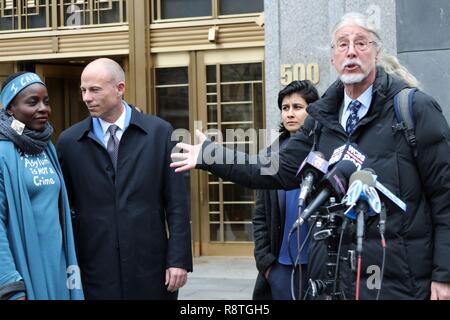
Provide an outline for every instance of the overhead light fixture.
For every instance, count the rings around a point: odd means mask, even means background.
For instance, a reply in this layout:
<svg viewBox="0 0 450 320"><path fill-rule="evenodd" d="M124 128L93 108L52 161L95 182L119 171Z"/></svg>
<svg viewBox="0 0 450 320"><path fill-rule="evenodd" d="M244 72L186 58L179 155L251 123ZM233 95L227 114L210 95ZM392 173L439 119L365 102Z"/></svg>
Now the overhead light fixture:
<svg viewBox="0 0 450 320"><path fill-rule="evenodd" d="M218 26L214 26L210 28L208 32L208 41L211 42L216 42L217 38L218 30L219 32L219 28Z"/></svg>

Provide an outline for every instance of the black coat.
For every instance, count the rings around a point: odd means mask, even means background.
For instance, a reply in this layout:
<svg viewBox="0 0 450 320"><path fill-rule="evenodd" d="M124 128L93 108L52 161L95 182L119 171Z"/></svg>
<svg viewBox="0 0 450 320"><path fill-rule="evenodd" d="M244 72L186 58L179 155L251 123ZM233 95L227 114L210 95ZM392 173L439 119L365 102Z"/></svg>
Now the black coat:
<svg viewBox="0 0 450 320"><path fill-rule="evenodd" d="M177 294L168 293L165 284L165 270L169 267L183 268L192 271L192 261L188 198L183 175L177 174L170 167L170 154L174 145L171 139L172 128L168 123L157 117L145 115L132 108L130 125L125 131L120 142L116 175L105 147L99 143L92 131L92 118L89 117L63 132L58 139L57 148L68 190L72 208L74 233L79 264L81 269L83 288L87 299L176 299Z"/></svg>
<svg viewBox="0 0 450 320"><path fill-rule="evenodd" d="M254 250L254 254L258 273L253 293L253 299L258 300L267 300L272 299L270 286L264 275L268 267L272 265L277 258L279 254L284 229L285 219L285 214L281 214L285 209L280 207L278 190L257 190L256 195L256 199L255 212L252 220L254 240L255 245ZM280 137L278 141L278 146L289 136L289 132L285 132ZM275 152L274 148L270 148L269 152Z"/></svg>
<svg viewBox="0 0 450 320"><path fill-rule="evenodd" d="M311 117L307 118L303 127L290 140L288 145L269 163L280 169L273 175L261 175L261 169L268 159L260 159L257 164L239 165L199 164L199 168L206 169L218 176L252 188L274 188L294 189L299 183L296 173L299 165L311 149L313 141L313 117L323 125L317 149L329 159L335 149L349 142L354 142L368 157L364 166L374 169L380 182L407 204L407 212L403 213L387 200L387 223L386 228L387 252L381 299L429 299L431 281L450 282L450 131L439 104L421 91L415 93L413 109L416 127L418 157L415 159L403 133L392 129L396 121L393 108L393 96L406 86L403 82L388 75L379 67L373 87L372 102L367 115L359 122L353 134L349 137L339 122L339 109L343 100L344 86L339 80L331 86L320 100L310 105L307 110ZM361 299L374 299L378 292L370 286L372 266L380 267L382 254L376 219L368 220L366 228L361 279ZM342 285L347 294L347 298L352 298L355 290L353 284L356 275L349 270L342 270L344 274ZM316 259L314 240L310 247L309 268L322 268ZM218 157L218 146L212 148L209 142L204 145L206 163L211 163L210 151L215 151L213 156ZM350 238L349 249L354 249L354 238ZM224 160L231 158L228 151L223 153Z"/></svg>

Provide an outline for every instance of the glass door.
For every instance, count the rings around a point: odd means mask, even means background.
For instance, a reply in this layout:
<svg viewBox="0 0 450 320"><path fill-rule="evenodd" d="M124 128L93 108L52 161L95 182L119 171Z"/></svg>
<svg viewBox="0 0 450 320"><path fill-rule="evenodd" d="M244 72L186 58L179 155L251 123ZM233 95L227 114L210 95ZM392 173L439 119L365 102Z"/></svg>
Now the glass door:
<svg viewBox="0 0 450 320"><path fill-rule="evenodd" d="M258 130L263 128L264 121L263 74L263 52L257 49L248 49L244 50L232 50L216 51L212 53L202 52L197 55L198 85L198 106L204 130L207 130L209 138L229 148L235 149L249 153L256 153L261 146L258 140L259 136ZM202 255L252 255L253 251L252 216L255 209L255 191L216 177L209 173L202 172L200 180L200 192L205 195L202 205L201 222Z"/></svg>
<svg viewBox="0 0 450 320"><path fill-rule="evenodd" d="M172 124L175 129L184 129L193 144L195 128L208 133L210 138L231 148L235 148L247 152L256 152L260 146L252 130L262 129L264 121L263 48L189 52L163 53L154 55L153 64L154 102L156 114ZM190 192L193 245L194 255L244 255L251 256L253 252L253 238L251 221L255 204L255 192L216 177L204 171L195 170L185 174L186 183Z"/></svg>
<svg viewBox="0 0 450 320"><path fill-rule="evenodd" d="M196 118L195 103L196 95L192 92L196 82L194 65L195 57L194 53L179 52L154 55L153 64L154 66L152 75L154 85L153 102L155 114L167 121L171 124L174 130L174 135L181 131L188 134L193 131L193 125ZM200 201L198 196L198 192L192 192L198 188L198 175L194 170L193 172L183 172L187 191L190 195L192 248L193 255L198 257L201 253L200 247L198 222L200 219L198 205Z"/></svg>

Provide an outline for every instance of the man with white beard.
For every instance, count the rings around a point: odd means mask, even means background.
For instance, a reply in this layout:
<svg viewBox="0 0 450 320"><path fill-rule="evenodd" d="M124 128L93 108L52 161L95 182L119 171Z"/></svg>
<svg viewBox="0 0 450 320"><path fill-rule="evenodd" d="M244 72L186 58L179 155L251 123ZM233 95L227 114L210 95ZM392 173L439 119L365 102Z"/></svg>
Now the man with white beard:
<svg viewBox="0 0 450 320"><path fill-rule="evenodd" d="M332 32L331 60L340 78L329 87L321 99L309 105L307 111L309 115L304 124L277 156L279 170L273 175L261 174L267 159L262 159L254 165L254 158L247 164L226 163L226 159L242 159L242 156L209 141L200 133L200 145L177 144L185 153L172 153L172 158L178 161L171 164L179 172L196 168L206 170L219 177L254 189L295 189L300 183L300 177L296 175L299 165L311 150L322 152L326 159L342 160L346 152L333 152L347 148L351 143L366 156L362 167L372 168L377 175L377 180L406 204L406 212L387 199L382 199L386 207L386 221L378 227L380 220L379 216L365 217L365 232L360 268L357 272L349 266L348 254L356 249L355 224L350 224L345 231L340 260L328 261L320 241L311 241L308 268L312 279L334 278L334 270L326 269L335 262L340 261L339 284L331 288L327 287L328 292L340 287L339 297L350 299L450 299L450 130L439 105L434 99L419 90L414 93L412 111L415 124L415 147L410 145L396 119L393 104L394 97L405 88L418 86L418 82L395 58L382 53L382 42L378 32L365 16L357 13L348 13L342 17ZM380 244L380 236L385 236L387 247L385 260L383 254L384 240ZM385 225L385 233L380 235L381 228Z"/></svg>

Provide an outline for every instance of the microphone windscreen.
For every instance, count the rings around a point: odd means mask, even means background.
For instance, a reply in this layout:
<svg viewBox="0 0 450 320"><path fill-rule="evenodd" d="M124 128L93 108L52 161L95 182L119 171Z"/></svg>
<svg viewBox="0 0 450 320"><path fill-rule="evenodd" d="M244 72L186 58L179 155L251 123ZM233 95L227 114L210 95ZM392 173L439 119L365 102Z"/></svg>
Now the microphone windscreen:
<svg viewBox="0 0 450 320"><path fill-rule="evenodd" d="M324 183L330 186L332 191L333 196L337 196L339 200L343 196L344 196L347 191L350 175L357 170L356 166L352 161L348 160L342 160L335 165L326 175L324 178Z"/></svg>
<svg viewBox="0 0 450 320"><path fill-rule="evenodd" d="M367 171L373 174L374 175L376 175L375 170L371 168L364 168L363 170Z"/></svg>
<svg viewBox="0 0 450 320"><path fill-rule="evenodd" d="M325 159L325 155L321 152L319 151L315 151L315 154L319 157L323 159Z"/></svg>
<svg viewBox="0 0 450 320"><path fill-rule="evenodd" d="M348 179L357 169L356 165L351 161L349 160L343 160L339 162L338 162L332 170L334 169L336 171L341 173L343 177L347 178Z"/></svg>
<svg viewBox="0 0 450 320"><path fill-rule="evenodd" d="M364 170L360 170L353 173L350 177L350 185L355 181L359 180L360 181L364 184L370 187L375 187L375 180L372 173L365 169Z"/></svg>

